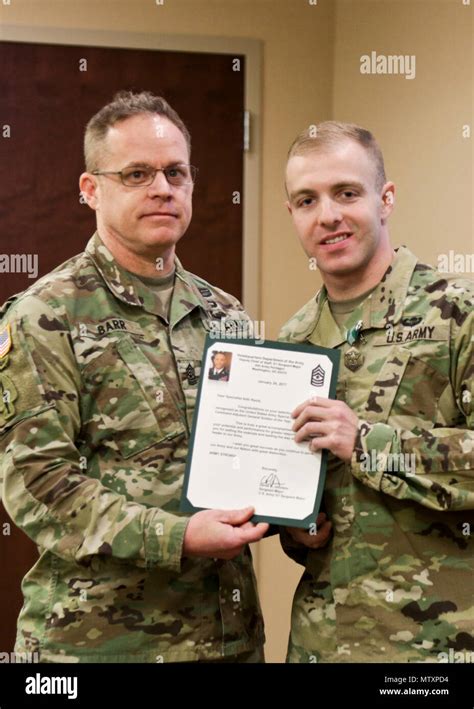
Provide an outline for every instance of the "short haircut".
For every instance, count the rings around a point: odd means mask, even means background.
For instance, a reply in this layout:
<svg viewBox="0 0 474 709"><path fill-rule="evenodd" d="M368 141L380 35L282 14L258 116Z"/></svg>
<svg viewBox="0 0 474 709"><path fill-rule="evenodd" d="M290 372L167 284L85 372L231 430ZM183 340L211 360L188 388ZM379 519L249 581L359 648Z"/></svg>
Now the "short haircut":
<svg viewBox="0 0 474 709"><path fill-rule="evenodd" d="M386 180L383 156L380 148L372 133L368 130L354 124L331 121L326 121L316 125L311 126L297 136L290 147L288 154L288 160L294 156L299 156L314 152L322 151L326 148L334 146L347 139L355 141L368 152L375 166L376 172L376 189L381 189Z"/></svg>
<svg viewBox="0 0 474 709"><path fill-rule="evenodd" d="M84 152L86 171L91 172L99 167L99 162L104 153L104 144L109 128L120 122L137 115L146 114L152 115L156 114L167 118L182 132L188 148L189 156L191 152L191 136L184 123L176 112L165 99L150 92L134 93L130 91L120 91L114 96L112 101L101 108L89 121L86 127L84 138Z"/></svg>

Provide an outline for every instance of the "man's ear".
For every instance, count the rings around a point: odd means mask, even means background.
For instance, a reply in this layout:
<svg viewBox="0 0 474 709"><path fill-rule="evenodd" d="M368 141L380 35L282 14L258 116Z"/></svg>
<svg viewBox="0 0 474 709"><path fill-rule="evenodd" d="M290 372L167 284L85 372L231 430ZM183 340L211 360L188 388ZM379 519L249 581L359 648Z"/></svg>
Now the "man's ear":
<svg viewBox="0 0 474 709"><path fill-rule="evenodd" d="M382 189L382 200L381 219L384 224L388 218L391 214L393 210L395 201L395 186L393 182L386 182Z"/></svg>
<svg viewBox="0 0 474 709"><path fill-rule="evenodd" d="M79 187L84 199L90 208L97 211L99 205L98 190L98 181L91 173L85 172L81 174L79 181Z"/></svg>

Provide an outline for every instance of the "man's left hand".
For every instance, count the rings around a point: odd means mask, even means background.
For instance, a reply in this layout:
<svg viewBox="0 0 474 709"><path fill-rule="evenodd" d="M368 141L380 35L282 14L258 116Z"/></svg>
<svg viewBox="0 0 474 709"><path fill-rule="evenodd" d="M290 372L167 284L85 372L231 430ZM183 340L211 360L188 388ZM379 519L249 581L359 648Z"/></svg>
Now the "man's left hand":
<svg viewBox="0 0 474 709"><path fill-rule="evenodd" d="M295 421L291 430L296 432L295 441L300 442L310 439L309 448L314 452L323 449L328 449L336 456L346 462L350 462L354 449L357 435L359 419L344 402L318 397L313 397L300 405L291 413Z"/></svg>

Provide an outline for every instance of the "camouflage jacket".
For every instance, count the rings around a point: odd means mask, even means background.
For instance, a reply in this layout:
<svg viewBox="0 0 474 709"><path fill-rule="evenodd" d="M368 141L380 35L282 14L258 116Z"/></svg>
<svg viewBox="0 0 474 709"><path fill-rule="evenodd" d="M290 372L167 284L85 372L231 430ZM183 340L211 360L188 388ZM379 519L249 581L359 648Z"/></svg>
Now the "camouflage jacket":
<svg viewBox="0 0 474 709"><path fill-rule="evenodd" d="M473 457L474 444L473 369L473 298L468 284L443 277L402 247L376 289L350 316L349 329L362 319L361 339L354 346L365 359L355 372L346 366L348 345L331 315L325 288L283 327L280 340L311 343L342 351L337 395L359 416L358 438L352 460L347 464L330 454L324 499L326 510L333 524L333 539L325 549L308 551L291 544L285 530L281 539L286 552L306 567L293 602L291 634L288 659L292 662L449 661L455 652L468 653L474 650L474 490Z"/></svg>
<svg viewBox="0 0 474 709"><path fill-rule="evenodd" d="M121 269L96 234L82 252L3 305L1 330L3 338L0 379L3 401L0 419L0 442L4 505L13 520L39 547L40 558L23 580L24 603L18 623L16 652L39 652L42 661L129 662L186 661L217 658L254 649L263 643L263 627L249 548L232 562L182 557L183 538L188 518L178 510L205 335L217 318L248 319L238 300L184 270L177 259L169 325L156 295L139 280ZM5 343L9 325L12 349Z"/></svg>

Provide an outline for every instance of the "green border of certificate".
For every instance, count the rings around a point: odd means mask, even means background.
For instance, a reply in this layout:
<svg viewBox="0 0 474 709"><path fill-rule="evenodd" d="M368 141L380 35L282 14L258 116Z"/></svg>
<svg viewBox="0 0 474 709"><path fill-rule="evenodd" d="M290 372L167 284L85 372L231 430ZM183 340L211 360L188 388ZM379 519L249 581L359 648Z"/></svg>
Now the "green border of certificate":
<svg viewBox="0 0 474 709"><path fill-rule="evenodd" d="M189 452L186 465L180 509L184 512L193 513L207 508L195 507L188 498L188 493L193 457L193 452L201 402L201 395L204 381L206 377L206 366L208 350L215 347L218 342L228 341L229 345L242 345L253 346L264 349L301 352L326 356L332 363L332 369L329 387L329 398L335 399L340 359L340 350L319 347L314 345L297 344L266 340L262 342L258 340L249 338L217 338L208 334L206 338L202 358L202 366L190 440ZM256 514L251 519L255 522L267 522L271 524L308 528L310 524L315 522L319 510L325 482L328 451L324 449L321 454L321 460L319 480L315 493L313 510L305 519L298 519L268 516ZM252 504L251 499L248 504Z"/></svg>

